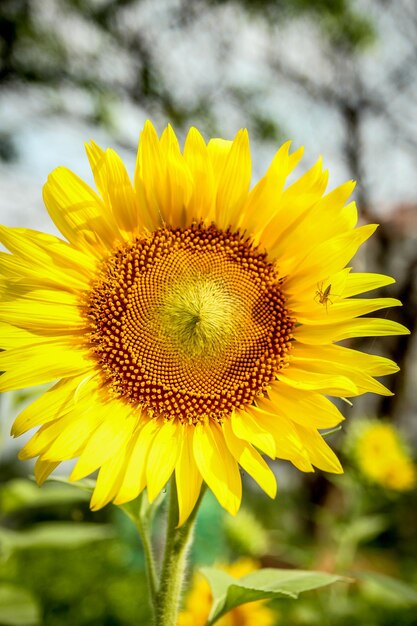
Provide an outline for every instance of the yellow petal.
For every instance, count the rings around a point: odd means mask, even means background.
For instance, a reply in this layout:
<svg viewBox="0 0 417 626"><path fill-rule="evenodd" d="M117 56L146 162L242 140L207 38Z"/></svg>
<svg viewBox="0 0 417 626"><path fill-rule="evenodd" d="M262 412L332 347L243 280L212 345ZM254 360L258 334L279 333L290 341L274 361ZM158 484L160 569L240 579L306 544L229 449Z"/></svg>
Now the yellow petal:
<svg viewBox="0 0 417 626"><path fill-rule="evenodd" d="M341 375L333 374L330 372L324 374L316 372L293 363L289 367L279 373L277 377L279 381L297 389L320 392L329 395L344 397L348 397L354 395L358 395L358 389L348 377Z"/></svg>
<svg viewBox="0 0 417 626"><path fill-rule="evenodd" d="M95 488L91 499L90 506L91 510L95 511L103 507L113 499L117 493L123 480L124 470L126 463L126 447L121 447L118 452L102 465L98 474Z"/></svg>
<svg viewBox="0 0 417 626"><path fill-rule="evenodd" d="M283 414L289 419L303 425L307 425L318 429L333 428L345 419L338 409L330 400L319 393L294 389L287 385L283 385L278 382L273 383L268 391L270 405L269 412L276 411ZM269 400L262 400L261 405Z"/></svg>
<svg viewBox="0 0 417 626"><path fill-rule="evenodd" d="M209 157L213 171L216 189L217 189L219 182L224 170L233 142L231 141L218 138L214 138L209 141L207 146Z"/></svg>
<svg viewBox="0 0 417 626"><path fill-rule="evenodd" d="M324 471L338 474L343 473L343 469L337 457L321 436L315 429L307 428L297 424L296 427L305 448L308 452L311 462L314 466Z"/></svg>
<svg viewBox="0 0 417 626"><path fill-rule="evenodd" d="M343 294L344 297L349 297L386 286L396 282L394 278L380 274L366 273L361 273L350 273L347 277Z"/></svg>
<svg viewBox="0 0 417 626"><path fill-rule="evenodd" d="M2 252L0 252L0 268L1 274L4 279L21 279L23 275L26 279L26 276L36 275L37 273L34 269L30 270L26 264L19 258L17 256Z"/></svg>
<svg viewBox="0 0 417 626"><path fill-rule="evenodd" d="M17 278L21 279L26 275L38 280L41 285L43 280L57 285L64 289L75 289L86 288L89 283L91 272L95 270L95 261L93 257L78 250L56 237L26 228L11 228L0 225L0 242L12 252L13 256L2 253L1 257L2 267Z"/></svg>
<svg viewBox="0 0 417 626"><path fill-rule="evenodd" d="M7 350L15 348L20 348L31 343L39 343L39 336L33 334L26 330L7 323L0 322L0 350Z"/></svg>
<svg viewBox="0 0 417 626"><path fill-rule="evenodd" d="M143 193L139 193L133 187L125 167L118 154L110 149L104 151L92 141L86 147L87 152L97 187L105 203L114 216L116 222L124 232L131 234L138 231L142 231L146 228L153 230L154 223L150 216L147 204Z"/></svg>
<svg viewBox="0 0 417 626"><path fill-rule="evenodd" d="M393 298L359 298L345 299L337 301L334 300L322 303L317 299L317 288L313 295L312 290L310 302L304 309L291 308L299 324L318 324L326 322L331 323L347 320L379 310L398 306L402 306L401 301ZM333 297L330 291L329 300Z"/></svg>
<svg viewBox="0 0 417 626"><path fill-rule="evenodd" d="M346 214L344 210L349 206L353 209L352 203L346 206L347 201L351 195L356 185L355 181L349 180L328 193L315 204L308 218L318 221L326 222L328 217L332 217L335 219L336 216L345 218L340 226L339 232L343 232L348 229L356 227L357 219L357 210L349 210Z"/></svg>
<svg viewBox="0 0 417 626"><path fill-rule="evenodd" d="M172 128L169 124L161 135L160 144L163 163L165 172L164 177L165 197L163 205L163 210L164 216L167 222L176 227L184 227L189 225L189 220L186 208L190 200L193 190L193 180L187 164L180 150L179 143Z"/></svg>
<svg viewBox="0 0 417 626"><path fill-rule="evenodd" d="M98 417L92 411L89 414L72 411L57 419L43 425L27 443L23 447L19 453L19 458L25 460L45 453L57 438L65 431L67 427L71 427L74 422L77 422L79 426L79 445L82 446L100 422ZM42 459L51 461L51 459Z"/></svg>
<svg viewBox="0 0 417 626"><path fill-rule="evenodd" d="M282 145L276 154L266 174L255 186L251 191L248 197L244 210L244 214L241 224L242 230L247 230L251 233L255 233L267 226L270 221L278 210L282 192L287 177L298 161L298 159L293 158L290 162L289 151L291 142L289 141ZM298 155L301 159L301 151L299 150L290 156Z"/></svg>
<svg viewBox="0 0 417 626"><path fill-rule="evenodd" d="M122 504L136 498L143 490L146 485L146 467L149 451L155 436L158 431L159 427L158 423L156 419L152 419L142 427L134 436L131 446L131 450L127 458L123 479L114 500L115 504Z"/></svg>
<svg viewBox="0 0 417 626"><path fill-rule="evenodd" d="M20 451L19 457L25 459L41 454L45 454L42 460L53 461L63 459L47 459L47 453L56 440L62 435L61 441L67 437L67 430L72 447L71 451L64 448L62 452L64 458L70 458L78 455L93 432L100 424L103 418L103 413L98 389L94 380L83 384L83 378L76 387L71 389L69 398L60 403L55 394L58 394L58 385L51 390L52 397L44 405L39 398L39 405L36 401L28 417L36 417L35 412L37 406L41 409L51 411L44 416L42 412L39 420L32 420L44 424ZM57 409L54 420L52 410Z"/></svg>
<svg viewBox="0 0 417 626"><path fill-rule="evenodd" d="M237 226L238 218L239 213L246 199L249 188L251 176L251 163L248 134L245 129L238 132L224 162L224 166L219 178L216 203L216 226L226 229L230 226Z"/></svg>
<svg viewBox="0 0 417 626"><path fill-rule="evenodd" d="M108 210L100 198L78 177L68 169L61 167L53 171L49 176L43 190L44 202L53 221L62 234L76 247L88 250L91 254L100 258L106 249L112 249L114 244L121 236L116 224Z"/></svg>
<svg viewBox="0 0 417 626"><path fill-rule="evenodd" d="M384 357L361 352L360 351L336 345L316 346L313 347L305 344L296 343L293 347L291 358L295 361L299 358L302 359L314 359L318 362L326 362L351 369L357 369L371 376L382 376L395 373L400 369L395 362Z"/></svg>
<svg viewBox="0 0 417 626"><path fill-rule="evenodd" d="M223 422L222 428L227 446L239 464L260 486L272 499L276 496L277 486L274 474L260 455L250 444L236 436L233 431L229 419Z"/></svg>
<svg viewBox="0 0 417 626"><path fill-rule="evenodd" d="M192 194L193 181L187 165L181 153L176 136L171 127L167 127L159 140L155 130L151 124L147 122L141 135L138 152L138 156L135 177L135 188L140 192L142 188L154 221L159 227L167 223L176 226L184 226L187 221L186 207Z"/></svg>
<svg viewBox="0 0 417 626"><path fill-rule="evenodd" d="M164 200L165 199L164 192L165 174L159 141L156 131L151 123L147 121L141 134L139 143L138 150L134 181L136 193L140 199L145 199L151 223L148 227L153 231L164 225L166 218L163 214Z"/></svg>
<svg viewBox="0 0 417 626"><path fill-rule="evenodd" d="M97 189L106 205L110 206L110 201L108 193L107 177L106 158L105 151L98 146L92 139L89 143L85 143L85 147L87 155L94 178Z"/></svg>
<svg viewBox="0 0 417 626"><path fill-rule="evenodd" d="M289 186L281 195L280 201L276 209L276 214L262 233L261 241L263 246L269 251L273 248L278 245L282 237L285 238L287 232L291 233L298 224L303 220L305 215L316 202L320 199L324 192L327 185L328 176L327 173L322 171L322 161L320 158L315 165L296 181Z"/></svg>
<svg viewBox="0 0 417 626"><path fill-rule="evenodd" d="M297 268L291 274L288 278L285 284L285 288L288 293L293 293L303 289L309 285L315 285L329 276L343 269L356 253L360 246L375 232L377 225L366 225L336 236L314 248L302 261L297 264Z"/></svg>
<svg viewBox="0 0 417 626"><path fill-rule="evenodd" d="M113 149L108 149L105 153L107 193L110 204L115 220L122 230L131 233L143 229L144 225L141 219L142 212L139 206L138 196L135 193L124 164L118 154Z"/></svg>
<svg viewBox="0 0 417 626"><path fill-rule="evenodd" d="M92 271L96 269L96 259L88 253L80 250L61 239L53 235L30 229L10 229L14 231L22 230L22 237L34 247L43 255L44 261L70 274L74 273L79 274L90 279Z"/></svg>
<svg viewBox="0 0 417 626"><path fill-rule="evenodd" d="M68 272L66 276L62 270L57 271L51 264L46 264L39 266L25 261L15 255L0 252L0 272L5 283L15 281L29 289L56 288L79 292L80 289L84 289L88 286L86 280L75 278Z"/></svg>
<svg viewBox="0 0 417 626"><path fill-rule="evenodd" d="M294 424L282 414L277 411L269 412L261 403L259 407L250 407L250 412L254 415L259 427L264 429L270 433L274 438L276 453L276 457L290 461L302 471L312 471L312 469L305 451L301 443L296 429Z"/></svg>
<svg viewBox="0 0 417 626"><path fill-rule="evenodd" d="M366 337L410 334L410 331L402 325L396 322L382 318L367 318L357 318L336 324L318 325L313 326L309 325L302 325L294 329L293 334L295 340L305 344L317 345L326 344L356 337Z"/></svg>
<svg viewBox="0 0 417 626"><path fill-rule="evenodd" d="M234 434L239 438L249 442L271 458L276 458L276 448L274 438L271 433L264 429L250 413L246 411L233 411L231 418L231 424Z"/></svg>
<svg viewBox="0 0 417 626"><path fill-rule="evenodd" d="M221 429L217 424L206 423L208 424L197 424L194 431L193 448L196 464L203 478L213 492L219 502L231 515L236 515L240 506L242 485L238 465L226 446Z"/></svg>
<svg viewBox="0 0 417 626"><path fill-rule="evenodd" d="M60 289L28 289L25 284L16 281L10 283L7 287L7 291L6 295L10 306L15 298L18 300L23 299L29 301L25 304L28 308L32 306L31 301L38 303L54 304L58 307L69 307L78 309L79 302L79 298L76 294L67 292Z"/></svg>
<svg viewBox="0 0 417 626"><path fill-rule="evenodd" d="M153 502L167 482L171 475L175 467L179 455L181 442L179 428L177 424L172 420L167 422L161 423L150 448L147 463L146 474L148 497L149 501Z"/></svg>
<svg viewBox="0 0 417 626"><path fill-rule="evenodd" d="M42 451L42 460L49 462L59 462L72 459L78 456L91 437L94 436L94 431L98 425L98 418L93 415L86 416L85 413L80 414L78 411L74 411L66 416L65 424L61 422L59 432L53 440L49 441L48 446Z"/></svg>
<svg viewBox="0 0 417 626"><path fill-rule="evenodd" d="M60 297L66 292L56 292L55 301L35 301L29 302L23 299L4 301L0 304L0 321L3 322L20 326L25 329L43 334L60 331L66 333L69 329L77 331L85 327L86 322L82 317L78 306L59 302ZM35 298L37 292L32 292ZM73 294L66 294L70 296Z"/></svg>
<svg viewBox="0 0 417 626"><path fill-rule="evenodd" d="M79 271L83 274L86 263L90 269L94 269L95 264L89 255L82 252L71 246L66 242L52 235L31 229L26 228L8 227L0 224L0 241L8 250L22 259L33 264L34 262L41 265L47 262L54 262L59 266Z"/></svg>
<svg viewBox="0 0 417 626"><path fill-rule="evenodd" d="M84 351L76 349L62 343L45 341L40 343L20 348L17 348L0 353L0 370L6 371L0 377L0 391L6 391L49 382L61 377L68 377L80 374L91 368L91 362L87 359Z"/></svg>
<svg viewBox="0 0 417 626"><path fill-rule="evenodd" d="M296 368L302 372L300 376L304 379L304 372L307 371L314 375L322 375L326 377L330 374L334 375L346 376L356 388L356 393L347 392L341 397L349 397L352 395L360 395L367 392L371 392L386 395L393 395L390 391L380 383L372 378L366 370L361 370L358 365L354 363L350 364L348 362L342 363L338 363L333 360L326 361L315 356L310 358L300 357L292 357L291 362L291 369ZM340 395L329 391L329 395Z"/></svg>
<svg viewBox="0 0 417 626"><path fill-rule="evenodd" d="M16 437L36 426L50 422L66 414L73 408L74 402L74 394L78 386L83 379L83 375L60 381L30 404L18 415L12 427L11 434Z"/></svg>
<svg viewBox="0 0 417 626"><path fill-rule="evenodd" d="M35 479L38 485L41 486L49 476L54 469L61 463L57 462L52 462L44 461L40 458L38 458L35 464L34 469L34 473Z"/></svg>
<svg viewBox="0 0 417 626"><path fill-rule="evenodd" d="M215 216L215 191L216 191L212 164L210 160L207 147L203 138L196 128L191 128L187 136L184 147L184 159L187 164L193 180L193 189L192 194L188 203L187 211L189 218L197 221L201 219L209 221L214 220Z"/></svg>
<svg viewBox="0 0 417 626"><path fill-rule="evenodd" d="M106 406L101 407L101 423L91 436L85 446L71 474L70 479L74 481L78 480L90 474L102 465L124 445L132 434L136 420L131 414L131 407L125 405L117 401L112 401ZM48 454L49 460L55 460L49 452Z"/></svg>
<svg viewBox="0 0 417 626"><path fill-rule="evenodd" d="M273 257L279 257L281 266L283 266L285 258L300 257L300 250L303 256L321 243L341 233L354 228L357 222L357 210L354 202L344 206L355 185L353 181L349 181L321 198L311 206L309 210L302 214L302 219L296 220L280 234L275 243L268 248L269 254ZM285 267L285 273L290 268Z"/></svg>
<svg viewBox="0 0 417 626"><path fill-rule="evenodd" d="M322 157L319 157L315 164L301 176L290 185L286 191L286 201L291 205L293 200L296 200L297 205L303 204L306 209L317 201L322 196L327 184L328 174L323 176L324 173L322 169Z"/></svg>
<svg viewBox="0 0 417 626"><path fill-rule="evenodd" d="M193 510L201 491L202 477L196 465L193 450L193 442L194 426L184 425L178 426L182 431L182 445L179 457L175 469L176 484L177 488L179 512L179 519L178 526L180 526L186 521Z"/></svg>
<svg viewBox="0 0 417 626"><path fill-rule="evenodd" d="M10 306L13 302L13 298L24 298L35 302L52 304L64 307L77 308L79 303L79 299L76 294L56 289L36 289L30 290L23 284L16 282L10 284L10 290L8 294L7 303ZM27 304L26 304L26 306L32 306Z"/></svg>
<svg viewBox="0 0 417 626"><path fill-rule="evenodd" d="M347 267L329 276L325 281L318 282L314 285L310 285L296 293L287 294L287 307L293 312L306 310L311 311L316 311L319 305L323 310L327 312L330 305L341 301L345 296L345 287L351 268Z"/></svg>

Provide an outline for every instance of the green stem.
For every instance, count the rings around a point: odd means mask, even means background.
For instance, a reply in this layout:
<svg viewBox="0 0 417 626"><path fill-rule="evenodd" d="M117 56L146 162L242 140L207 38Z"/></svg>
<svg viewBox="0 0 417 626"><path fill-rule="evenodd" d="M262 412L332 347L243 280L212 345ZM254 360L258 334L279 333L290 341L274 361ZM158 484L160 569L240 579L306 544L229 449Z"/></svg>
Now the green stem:
<svg viewBox="0 0 417 626"><path fill-rule="evenodd" d="M181 527L177 528L178 518L178 500L175 479L171 479L170 497L167 522L166 541L159 588L156 598L155 611L155 626L176 626L186 565L186 559L189 548L192 542L193 530L198 509L205 491L204 486L194 509L187 520Z"/></svg>
<svg viewBox="0 0 417 626"><path fill-rule="evenodd" d="M156 601L156 597L158 585L158 580L151 538L151 534L153 511L148 507L146 511L144 510L146 503L144 506L145 498L142 497L140 508L140 513L138 517L135 521L135 524L142 541L145 557L147 579L150 593L151 604L154 610Z"/></svg>
<svg viewBox="0 0 417 626"><path fill-rule="evenodd" d="M137 501L131 502L119 506L131 520L134 524L137 530L142 542L145 558L146 572L150 596L150 604L154 616L156 602L156 598L158 586L158 578L152 544L152 523L154 514L159 502L156 502L150 505L142 493L139 497L139 505L137 508Z"/></svg>

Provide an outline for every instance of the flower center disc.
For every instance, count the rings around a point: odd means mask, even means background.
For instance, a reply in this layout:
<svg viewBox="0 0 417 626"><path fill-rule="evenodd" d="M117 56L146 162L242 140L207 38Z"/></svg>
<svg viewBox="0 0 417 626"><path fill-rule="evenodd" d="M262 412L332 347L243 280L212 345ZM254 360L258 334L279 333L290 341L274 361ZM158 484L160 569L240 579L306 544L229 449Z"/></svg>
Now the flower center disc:
<svg viewBox="0 0 417 626"><path fill-rule="evenodd" d="M90 328L89 342L104 378L114 392L136 406L141 406L153 413L194 423L207 418L220 421L235 409L252 403L256 396L263 395L267 387L284 364L290 347L293 322L289 315L274 266L241 234L196 224L186 229L161 228L145 238L136 240L119 248L103 265L90 293L86 309Z"/></svg>

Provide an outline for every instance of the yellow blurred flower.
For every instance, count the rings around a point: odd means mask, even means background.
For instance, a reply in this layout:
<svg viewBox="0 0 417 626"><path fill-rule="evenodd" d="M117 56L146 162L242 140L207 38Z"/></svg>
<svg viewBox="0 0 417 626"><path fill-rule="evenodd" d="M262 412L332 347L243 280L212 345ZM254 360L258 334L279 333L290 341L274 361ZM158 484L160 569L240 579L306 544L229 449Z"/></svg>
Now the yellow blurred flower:
<svg viewBox="0 0 417 626"><path fill-rule="evenodd" d="M356 437L354 446L357 463L362 473L370 480L381 485L386 488L401 491L412 489L416 482L416 470L412 460L406 450L400 435L396 429L389 424L375 421L369 421L363 425Z"/></svg>
<svg viewBox="0 0 417 626"><path fill-rule="evenodd" d="M193 579L192 587L186 599L184 611L180 613L178 621L178 626L206 626L212 603L212 596L210 587L205 577L200 574L196 574ZM276 622L276 616L272 610L265 606L264 601L254 601L256 602L247 603L237 607L225 615L216 622L216 626L273 626ZM250 559L241 559L234 563L220 568L225 571L230 575L236 578L240 578L259 568L259 563Z"/></svg>

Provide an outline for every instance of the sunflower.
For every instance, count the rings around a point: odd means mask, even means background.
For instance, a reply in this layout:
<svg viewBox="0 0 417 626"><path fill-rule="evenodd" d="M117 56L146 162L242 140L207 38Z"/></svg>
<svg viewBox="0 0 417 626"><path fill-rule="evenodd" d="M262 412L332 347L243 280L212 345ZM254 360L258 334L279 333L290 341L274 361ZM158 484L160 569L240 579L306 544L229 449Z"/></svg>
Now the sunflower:
<svg viewBox="0 0 417 626"><path fill-rule="evenodd" d="M195 574L192 580L192 586L185 600L185 606L178 618L178 626L206 626L213 601L212 593L208 581L200 574ZM274 626L277 622L278 615L265 605L264 601L260 600L239 605L216 621L217 626ZM245 558L219 568L237 579L247 575L259 569L259 563L249 558Z"/></svg>
<svg viewBox="0 0 417 626"><path fill-rule="evenodd" d="M363 476L371 482L378 484L387 489L400 492L412 489L416 483L416 470L412 459L400 434L393 425L373 419L361 423L352 434L352 449L357 465Z"/></svg>
<svg viewBox="0 0 417 626"><path fill-rule="evenodd" d="M213 138L207 145L196 128L189 130L182 153L172 128L168 126L159 138L149 121L141 134L133 185L119 156L92 143L86 146L98 194L67 168L53 170L44 187L44 204L64 239L25 228L0 228L0 240L11 253L1 253L2 280L0 379L1 392L60 380L18 416L11 431L15 437L35 427L41 427L21 449L20 459L36 458L35 477L41 484L60 462L78 457L70 478L75 481L99 470L90 506L96 510L112 500L118 505L134 499L145 487L152 502L174 472L177 487L180 525L190 516L204 480L225 509L235 515L241 502L240 466L273 498L276 492L276 478L261 454L291 461L300 471L342 472L342 466L319 432L339 424L344 417L327 396L350 398L367 392L391 394L376 378L398 370L393 361L337 345L338 341L353 337L399 334L409 332L395 322L361 315L400 304L396 299L351 297L394 282L389 276L352 272L346 265L377 226L357 226L356 204L347 202L355 184L348 182L326 194L327 177L320 161L289 186L285 181L301 159L302 150L290 153L290 141L279 149L265 175L250 191L251 163L247 130L241 130L232 142Z"/></svg>

